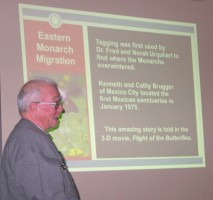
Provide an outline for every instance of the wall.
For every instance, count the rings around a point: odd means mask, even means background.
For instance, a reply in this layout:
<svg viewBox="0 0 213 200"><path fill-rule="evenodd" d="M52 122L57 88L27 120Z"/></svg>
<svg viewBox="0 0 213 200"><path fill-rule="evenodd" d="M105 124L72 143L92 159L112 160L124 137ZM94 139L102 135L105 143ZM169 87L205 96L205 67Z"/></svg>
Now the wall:
<svg viewBox="0 0 213 200"><path fill-rule="evenodd" d="M213 108L212 104L213 94L212 88L213 84L212 76L213 72L212 64L213 60L212 54L213 50L213 44L212 40L213 30L212 22L213 18L212 10L213 4L210 0L148 0L131 0L114 1L110 0L106 1L97 0L85 1L81 0L59 1L43 1L37 0L21 1L15 0L11 1L1 0L0 15L1 33L0 42L1 94L2 128L2 144L4 144L12 128L19 118L16 105L16 98L17 92L23 83L22 64L18 10L18 3L23 3L40 5L86 11L124 15L146 18L196 23L197 25L199 54L201 85L204 133L205 140L206 162L206 168L200 168L147 170L100 172L75 172L73 175L79 188L83 200L128 199L140 200L142 199L151 200L155 199L162 200L166 199L179 200L212 200L213 196L213 192L212 188L213 182L213 161L212 157L213 147L212 120Z"/></svg>

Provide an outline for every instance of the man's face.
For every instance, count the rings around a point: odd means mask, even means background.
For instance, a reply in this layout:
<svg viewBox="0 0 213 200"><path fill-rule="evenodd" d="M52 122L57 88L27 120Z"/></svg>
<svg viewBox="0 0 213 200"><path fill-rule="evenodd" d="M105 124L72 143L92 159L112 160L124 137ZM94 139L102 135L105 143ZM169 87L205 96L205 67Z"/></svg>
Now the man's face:
<svg viewBox="0 0 213 200"><path fill-rule="evenodd" d="M42 90L41 103L38 103L37 106L36 113L36 117L37 125L44 130L47 130L55 127L58 125L58 121L62 111L64 110L62 105L59 105L58 109L54 104L47 104L50 103L55 103L60 101L61 99L61 97L59 91L55 88L51 86L47 85L43 85L45 86L42 86Z"/></svg>

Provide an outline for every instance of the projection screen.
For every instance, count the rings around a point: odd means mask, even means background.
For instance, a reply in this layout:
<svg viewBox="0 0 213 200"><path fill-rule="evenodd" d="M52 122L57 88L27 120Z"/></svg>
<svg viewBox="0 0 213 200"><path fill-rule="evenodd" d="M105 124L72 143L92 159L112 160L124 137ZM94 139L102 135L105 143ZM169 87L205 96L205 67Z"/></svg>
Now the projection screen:
<svg viewBox="0 0 213 200"><path fill-rule="evenodd" d="M40 76L46 76L56 80L59 85L64 101L65 113L62 117L59 127L51 133L57 146L65 156L71 171L133 170L138 169L181 168L205 167L205 160L201 103L199 67L196 25L192 23L187 23L130 17L38 6L19 4L19 10L22 50L24 81Z"/></svg>

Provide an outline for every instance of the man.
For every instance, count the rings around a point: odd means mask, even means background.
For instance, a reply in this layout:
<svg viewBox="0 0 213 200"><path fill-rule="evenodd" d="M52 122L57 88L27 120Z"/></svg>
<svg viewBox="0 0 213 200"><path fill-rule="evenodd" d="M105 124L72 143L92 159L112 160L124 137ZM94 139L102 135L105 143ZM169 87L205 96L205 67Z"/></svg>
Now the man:
<svg viewBox="0 0 213 200"><path fill-rule="evenodd" d="M18 107L21 119L16 125L10 135L5 145L2 160L0 171L0 199L3 200L78 200L80 199L78 191L73 179L67 168L65 161L55 145L52 141L50 136L47 132L48 130L57 126L59 118L64 110L61 97L56 83L49 79L36 79L28 82L23 86L18 95L17 100Z"/></svg>

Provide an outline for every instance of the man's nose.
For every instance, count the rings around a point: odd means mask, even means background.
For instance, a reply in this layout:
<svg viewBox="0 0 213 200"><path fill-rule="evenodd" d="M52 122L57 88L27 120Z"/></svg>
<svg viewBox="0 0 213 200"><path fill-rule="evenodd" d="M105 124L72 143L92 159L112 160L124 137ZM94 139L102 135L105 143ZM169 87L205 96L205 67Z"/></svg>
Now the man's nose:
<svg viewBox="0 0 213 200"><path fill-rule="evenodd" d="M65 113L65 110L62 104L60 106L59 104L58 111L61 113Z"/></svg>

